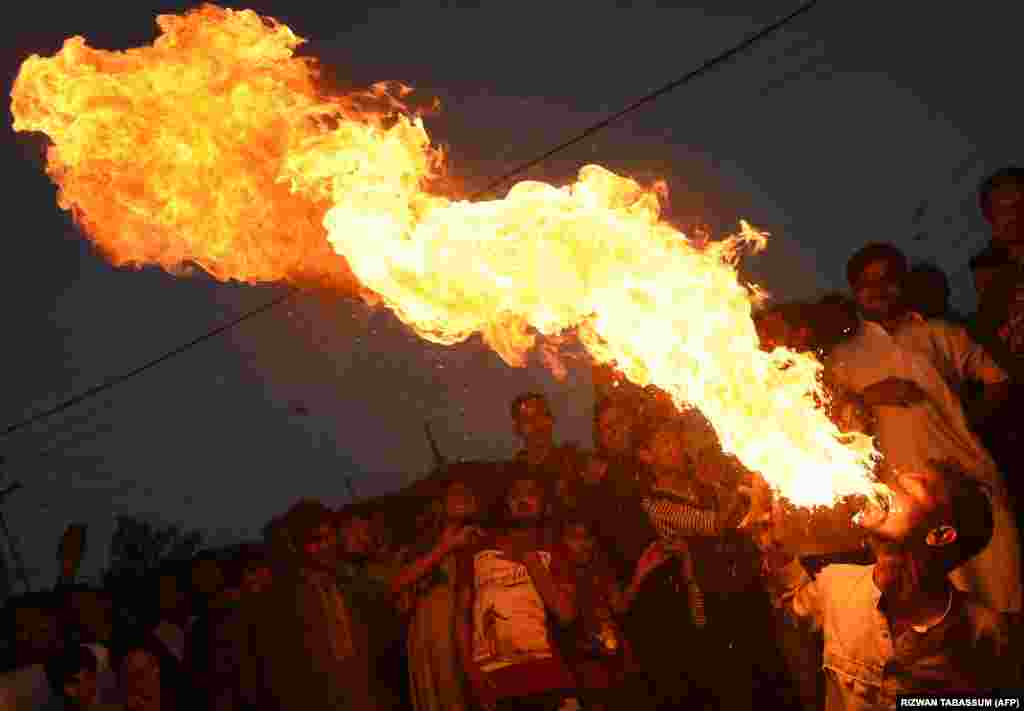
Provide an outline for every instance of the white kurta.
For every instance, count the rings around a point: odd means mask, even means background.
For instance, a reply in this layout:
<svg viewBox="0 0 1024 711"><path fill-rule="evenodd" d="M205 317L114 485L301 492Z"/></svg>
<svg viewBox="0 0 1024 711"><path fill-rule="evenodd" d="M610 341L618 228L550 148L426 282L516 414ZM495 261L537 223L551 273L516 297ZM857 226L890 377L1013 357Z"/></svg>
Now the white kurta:
<svg viewBox="0 0 1024 711"><path fill-rule="evenodd" d="M1022 600L1020 546L1017 528L1005 482L991 456L969 426L957 391L968 378L986 383L1002 382L1008 377L980 345L973 341L963 327L943 321L914 319L904 323L891 335L875 322L863 322L855 337L834 349L829 365L833 382L857 393L890 377L914 381L927 395L927 400L909 407L882 406L875 409L877 442L887 466L896 471L924 471L931 461L951 460L991 488L995 528L991 543L984 551L951 574L955 585L973 593L996 611L1020 612Z"/></svg>

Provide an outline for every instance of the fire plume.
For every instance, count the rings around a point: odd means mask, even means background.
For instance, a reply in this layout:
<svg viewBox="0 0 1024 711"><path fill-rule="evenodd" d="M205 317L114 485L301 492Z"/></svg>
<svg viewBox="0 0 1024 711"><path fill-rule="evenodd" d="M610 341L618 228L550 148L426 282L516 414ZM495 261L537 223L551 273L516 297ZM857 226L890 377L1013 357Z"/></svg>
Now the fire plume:
<svg viewBox="0 0 1024 711"><path fill-rule="evenodd" d="M81 37L70 38L53 58L29 57L22 66L11 96L15 130L44 132L51 140L46 169L59 187L59 200L115 265L157 264L174 273L193 262L218 279L254 282L314 278L357 286L367 296L381 301L422 338L451 345L478 334L511 365L523 366L533 348L574 334L596 361L613 362L634 382L661 386L680 407L698 407L716 428L723 446L798 505L831 505L837 496L873 492L869 473L877 454L866 436L843 437L816 404L821 366L814 358L783 351L762 353L750 315L757 296L739 282L735 262L738 250L764 248L767 236L744 223L738 236L700 246L660 218L663 185L645 186L595 165L584 166L574 184L558 187L531 181L519 182L501 199L469 203L443 194L444 154L432 144L421 118L403 109L404 87L380 84L362 95L323 96L314 63L293 53L302 41L287 27L252 13L207 6L184 15L158 17L162 34L152 46L115 53L91 49Z"/></svg>

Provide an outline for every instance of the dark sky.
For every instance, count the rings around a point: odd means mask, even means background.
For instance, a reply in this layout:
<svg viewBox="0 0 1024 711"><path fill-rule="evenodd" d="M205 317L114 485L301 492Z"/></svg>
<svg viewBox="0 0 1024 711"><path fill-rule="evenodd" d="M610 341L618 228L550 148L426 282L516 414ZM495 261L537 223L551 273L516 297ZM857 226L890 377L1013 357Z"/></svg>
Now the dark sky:
<svg viewBox="0 0 1024 711"><path fill-rule="evenodd" d="M773 234L767 253L748 262L759 281L779 298L801 298L841 286L847 256L866 240L891 240L917 259L933 259L952 276L956 307L968 312L974 303L965 261L987 238L973 201L979 178L1006 163L1022 160L1018 35L1024 11L1009 3L931 5L925 15L905 4L824 2L791 26L743 55L528 174L562 184L588 161L640 178L665 177L672 188L672 218L697 214L731 230L741 217ZM539 365L514 371L476 341L448 349L420 341L388 314L338 300L303 297L291 307L272 311L62 415L0 442L8 461L5 477L25 484L5 508L29 566L51 580L54 547L65 524L76 519L91 524L86 573L102 565L113 515L141 511L215 532L221 541L251 534L299 496L319 496L332 505L345 502L343 475L352 474L361 495L397 488L430 464L422 423L431 419L443 450L451 456L497 457L514 451L506 403L524 389L544 390L554 399L560 437L588 441L592 402L589 369L581 363L558 383ZM350 3L259 2L245 5L286 22L336 74L340 86L397 78L441 99L443 113L426 124L437 140L450 144L454 172L476 186L549 148L644 93L659 87L796 7L789 0L718 0L665 11L645 3L627 10L604 4L488 3L481 7L441 7L419 2L379 10ZM7 307L2 415L5 426L146 361L275 296L276 288L217 284L203 278L177 279L155 270L114 270L102 261L59 209L39 158L42 142L7 131L7 255L0 284ZM121 49L153 41L155 14L191 6L108 2L22 8L3 46L8 91L20 62L30 53L53 54L68 35L81 34L96 48Z"/></svg>

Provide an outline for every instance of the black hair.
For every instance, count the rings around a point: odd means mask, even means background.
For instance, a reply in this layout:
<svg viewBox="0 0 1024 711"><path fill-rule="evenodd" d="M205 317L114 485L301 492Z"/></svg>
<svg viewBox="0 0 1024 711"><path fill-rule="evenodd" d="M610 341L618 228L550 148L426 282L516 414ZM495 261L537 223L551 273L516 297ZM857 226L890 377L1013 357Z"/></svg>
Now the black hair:
<svg viewBox="0 0 1024 711"><path fill-rule="evenodd" d="M510 414L513 420L518 419L520 409L524 403L536 400L541 400L550 414L550 405L545 395L537 392L526 392L515 397L510 404Z"/></svg>
<svg viewBox="0 0 1024 711"><path fill-rule="evenodd" d="M980 185L978 191L978 202L980 211L985 218L990 221L990 201L992 192L1001 187L1008 185L1019 185L1024 187L1024 168L1017 166L1007 166L987 177Z"/></svg>
<svg viewBox="0 0 1024 711"><path fill-rule="evenodd" d="M977 555L989 545L994 531L994 521L992 505L988 487L973 477L955 471L943 471L944 475L950 520L944 522L956 529L956 539L952 546L953 556L947 563L949 569L953 570Z"/></svg>
<svg viewBox="0 0 1024 711"><path fill-rule="evenodd" d="M96 672L98 668L98 662L94 653L88 646L78 644L68 646L48 659L44 666L46 676L53 693L58 696L65 697L64 687L73 676L81 671L86 670Z"/></svg>
<svg viewBox="0 0 1024 711"><path fill-rule="evenodd" d="M872 263L878 261L887 261L897 274L893 275L901 279L908 269L908 261L906 255L894 245L890 243L870 243L862 248L852 255L847 264L846 273L848 282L851 286L855 284L861 273Z"/></svg>
<svg viewBox="0 0 1024 711"><path fill-rule="evenodd" d="M948 312L949 306L950 289L948 277L944 271L936 265L931 263L921 263L914 265L904 276L904 299L910 308L927 318L940 318Z"/></svg>

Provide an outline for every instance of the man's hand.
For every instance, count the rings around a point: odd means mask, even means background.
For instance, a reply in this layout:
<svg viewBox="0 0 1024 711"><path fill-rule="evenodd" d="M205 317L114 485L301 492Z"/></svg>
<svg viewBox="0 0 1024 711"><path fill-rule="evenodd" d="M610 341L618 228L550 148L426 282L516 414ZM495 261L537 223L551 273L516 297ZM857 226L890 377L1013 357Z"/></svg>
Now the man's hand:
<svg viewBox="0 0 1024 711"><path fill-rule="evenodd" d="M452 526L448 526L443 532L439 543L443 550L450 552L457 550L479 539L483 534L482 529L476 526L456 524Z"/></svg>
<svg viewBox="0 0 1024 711"><path fill-rule="evenodd" d="M861 394L861 399L867 407L887 406L908 407L928 399L924 390L913 381L894 377L890 377L866 388Z"/></svg>

